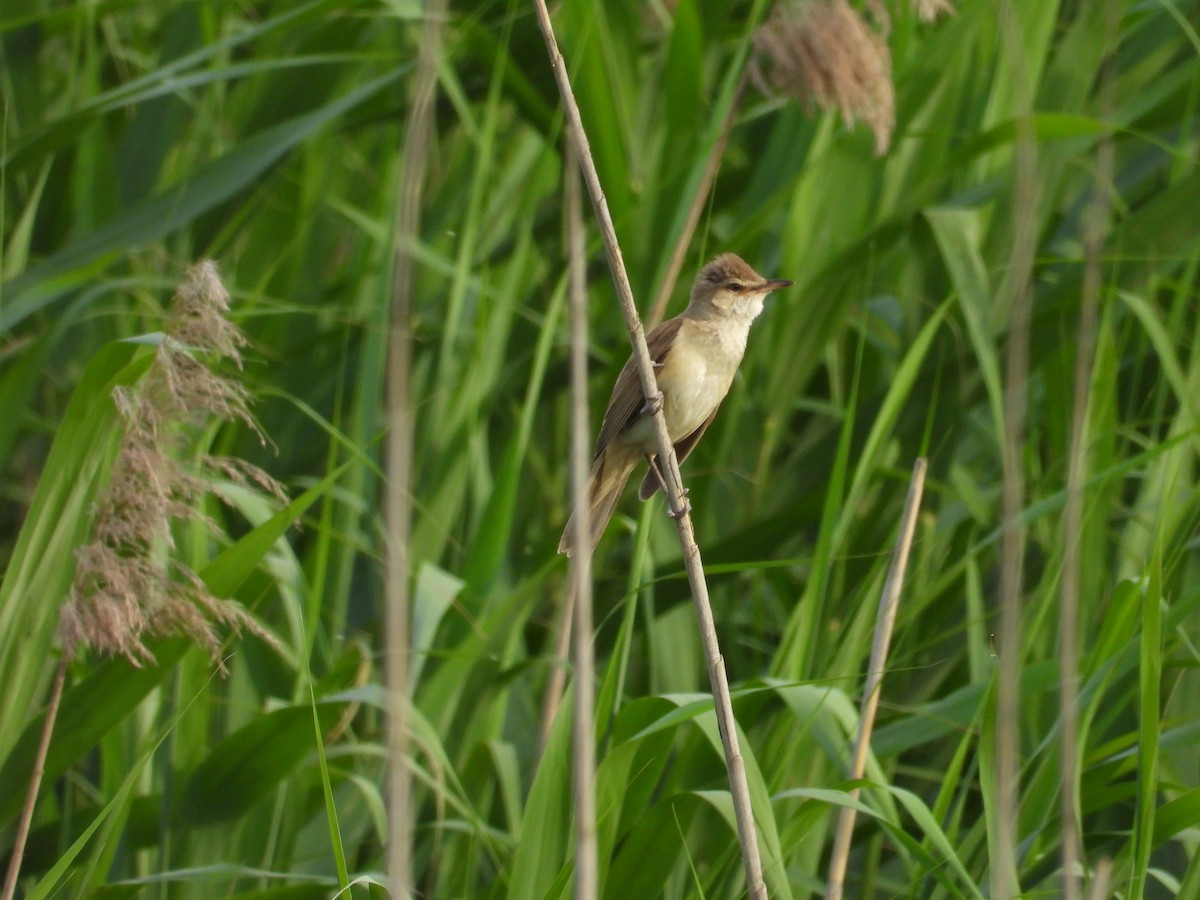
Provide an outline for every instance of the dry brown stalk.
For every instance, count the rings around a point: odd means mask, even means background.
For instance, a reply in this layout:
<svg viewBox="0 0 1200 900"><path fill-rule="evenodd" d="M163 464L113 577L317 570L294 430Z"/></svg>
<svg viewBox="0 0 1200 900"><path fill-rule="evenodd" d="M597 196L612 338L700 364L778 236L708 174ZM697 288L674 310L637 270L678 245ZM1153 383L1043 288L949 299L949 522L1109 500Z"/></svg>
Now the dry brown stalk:
<svg viewBox="0 0 1200 900"><path fill-rule="evenodd" d="M1111 878L1112 864L1109 858L1101 858L1096 864L1093 876L1091 889L1088 896L1088 900L1104 900L1110 896L1109 889L1109 883Z"/></svg>
<svg viewBox="0 0 1200 900"><path fill-rule="evenodd" d="M410 112L403 147L403 175L397 187L386 380L386 415L389 429L385 453L386 477L383 504L385 572L384 597L384 649L386 662L388 767L387 812L389 827L386 851L386 863L392 896L405 900L413 896L412 857L413 812L412 808L409 661L411 560L409 555L412 511L413 410L411 392L411 330L414 262L411 249L419 236L423 189L433 136L435 94L442 28L447 8L446 0L430 0L425 9Z"/></svg>
<svg viewBox="0 0 1200 900"><path fill-rule="evenodd" d="M58 664L41 735L24 807L18 821L17 831L14 838L3 890L0 896L5 900L11 900L15 895L22 860L43 775L51 737L64 687L68 661L63 655Z"/></svg>
<svg viewBox="0 0 1200 900"><path fill-rule="evenodd" d="M575 812L576 860L573 895L578 900L591 900L598 894L598 855L595 802L594 664L590 526L585 516L575 517L574 547L586 548L571 557L571 605L574 609L573 647L574 651L573 768ZM591 453L587 393L587 358L588 350L585 230L579 174L573 153L566 154L564 171L569 273L568 289L571 318L571 473L573 509L586 508Z"/></svg>
<svg viewBox="0 0 1200 900"><path fill-rule="evenodd" d="M554 626L554 645L550 657L554 662L549 675L544 693L539 731L539 753L546 745L564 693L567 675L566 662L571 646L575 605L572 576L568 581L567 593Z"/></svg>
<svg viewBox="0 0 1200 900"><path fill-rule="evenodd" d="M539 753L545 748L564 693L567 678L566 661L571 648L571 637L573 633L575 604L573 589L574 580L573 576L568 580L567 593L554 626L554 645L550 657L554 662L548 677L543 699L538 741Z"/></svg>
<svg viewBox="0 0 1200 900"><path fill-rule="evenodd" d="M854 745L851 767L848 776L851 781L863 778L870 747L870 740L878 706L889 645L897 613L900 595L922 495L927 465L926 458L919 458L914 467L891 565L881 595L869 664L860 711L858 731ZM842 897L856 810L850 807L843 807L839 814L826 891L826 900L838 900ZM851 798L858 800L860 789L854 788L850 793Z"/></svg>
<svg viewBox="0 0 1200 900"><path fill-rule="evenodd" d="M660 408L654 415L658 460L666 482L665 491L671 513L676 520L708 667L718 725L721 734L749 895L756 900L766 900L767 896L744 763L740 750L728 685L712 615L701 559L685 499L677 458ZM565 111L569 137L580 164L597 219L617 292L628 329L640 383L645 397L658 397L657 382L615 231L567 73L565 62L558 48L545 0L535 0L535 6Z"/></svg>
<svg viewBox="0 0 1200 900"><path fill-rule="evenodd" d="M1020 730L1019 691L1021 660L1021 621L1025 530L1021 517L1025 492L1025 477L1021 458L1026 417L1033 268L1035 260L1038 198L1037 145L1032 123L1032 89L1022 64L1023 46L1012 1L1007 0L1000 6L1000 23L1006 51L1014 57L1016 130L1012 214L1013 233L1006 287L1009 322L1006 350L1003 404L1002 467L1002 538L999 596L999 657L997 682L995 852L991 867L991 889L996 900L1007 900L1020 894L1017 864Z"/></svg>
<svg viewBox="0 0 1200 900"><path fill-rule="evenodd" d="M1084 516L1084 487L1087 479L1089 439L1087 425L1098 312L1102 281L1101 256L1107 232L1114 163L1112 137L1107 135L1098 141L1094 193L1083 226L1084 272L1076 356L1069 459L1064 516L1064 551L1059 622L1060 713L1062 740L1060 759L1061 774L1062 886L1064 900L1079 900L1083 892L1079 868L1083 856L1078 813L1078 641L1080 585L1082 569L1080 541ZM1113 60L1110 56L1103 70L1101 114L1111 116L1115 105ZM1117 16L1115 4L1109 1L1106 24L1108 45L1113 45Z"/></svg>

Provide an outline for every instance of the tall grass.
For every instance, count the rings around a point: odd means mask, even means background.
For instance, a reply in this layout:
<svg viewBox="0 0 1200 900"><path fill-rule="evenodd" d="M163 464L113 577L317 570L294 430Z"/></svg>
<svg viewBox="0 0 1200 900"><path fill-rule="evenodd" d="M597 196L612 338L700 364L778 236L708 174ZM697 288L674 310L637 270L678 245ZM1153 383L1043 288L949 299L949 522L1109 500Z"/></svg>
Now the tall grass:
<svg viewBox="0 0 1200 900"><path fill-rule="evenodd" d="M1197 461L1200 383L1197 228L1200 53L1195 2L1119 3L1111 30L1104 4L1011 3L1020 52L1008 50L995 3L961 1L955 14L926 24L898 5L890 18L897 129L882 158L868 130L746 86L680 279L726 248L798 286L770 301L728 401L684 470L730 678L770 896L819 896L840 808L860 786L846 896L977 897L995 874L1004 397L1015 214L1033 234L1023 492L1013 875L1024 895L1057 895L1064 883L1063 797L1075 807L1084 897L1099 869L1117 896L1190 897L1199 893ZM111 389L144 377L145 347L118 339L158 331L172 287L195 258L217 259L250 342L243 377L272 448L235 425L203 430L187 452L242 456L289 485L290 507L244 489L204 508L221 532L179 523L175 551L217 596L238 599L279 639L231 641L224 680L203 651L171 638L153 645L154 666L94 657L71 666L21 880L26 895L329 897L381 895L386 841L382 507L390 256L422 8L400 3L2 4L2 284L0 288L0 560L0 853L10 847L57 659L54 627L120 434ZM536 25L526 3L451 5L437 67L436 129L413 258L412 759L414 891L427 896L561 897L572 884L569 701L538 754L538 719L567 568L553 553L568 501L567 252L561 236L563 119ZM673 530L657 500L641 511L628 498L595 557L598 878L603 896L736 896L744 885L721 753ZM737 92L759 10L747 5L568 2L554 17L639 303L649 309ZM924 454L931 464L864 781L846 782L874 620L913 460ZM1088 221L1102 141L1112 143L1111 222L1098 247L1099 289L1081 442L1072 441ZM628 351L597 242L589 246L593 409L600 405ZM1070 552L1079 558L1076 715L1060 710L1059 602ZM1024 213L1013 202L1021 82L1030 90L1038 202ZM1079 515L1067 517L1068 485L1078 485Z"/></svg>

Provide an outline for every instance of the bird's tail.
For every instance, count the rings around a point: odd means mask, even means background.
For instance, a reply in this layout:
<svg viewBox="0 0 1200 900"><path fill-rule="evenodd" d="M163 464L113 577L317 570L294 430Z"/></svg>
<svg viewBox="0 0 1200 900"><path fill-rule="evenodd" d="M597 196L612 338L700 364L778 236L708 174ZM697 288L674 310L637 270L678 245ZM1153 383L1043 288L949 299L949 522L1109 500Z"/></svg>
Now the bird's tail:
<svg viewBox="0 0 1200 900"><path fill-rule="evenodd" d="M637 454L629 455L615 453L616 448L610 447L607 451L599 455L593 463L588 480L588 516L591 547L594 550L610 519L630 475L640 458ZM569 519L558 546L558 553L570 556L574 548L574 534L576 510Z"/></svg>

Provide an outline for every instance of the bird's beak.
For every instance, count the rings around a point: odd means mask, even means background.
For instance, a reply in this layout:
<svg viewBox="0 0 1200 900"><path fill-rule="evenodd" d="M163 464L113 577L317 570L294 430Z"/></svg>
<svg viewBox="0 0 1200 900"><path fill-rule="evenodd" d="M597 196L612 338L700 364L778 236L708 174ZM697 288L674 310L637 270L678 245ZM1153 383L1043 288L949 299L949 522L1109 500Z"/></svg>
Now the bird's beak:
<svg viewBox="0 0 1200 900"><path fill-rule="evenodd" d="M793 285L792 280L780 279L774 279L770 280L766 280L759 289L764 292L769 292L785 288Z"/></svg>

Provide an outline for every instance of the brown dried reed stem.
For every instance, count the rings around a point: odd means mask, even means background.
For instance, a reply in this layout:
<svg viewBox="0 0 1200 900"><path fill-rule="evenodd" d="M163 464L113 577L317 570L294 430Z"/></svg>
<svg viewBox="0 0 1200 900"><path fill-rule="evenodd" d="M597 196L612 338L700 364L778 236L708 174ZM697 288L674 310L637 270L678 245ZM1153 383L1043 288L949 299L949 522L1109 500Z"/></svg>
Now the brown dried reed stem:
<svg viewBox="0 0 1200 900"><path fill-rule="evenodd" d="M1082 566L1080 541L1084 516L1084 488L1088 475L1089 439L1087 424L1100 295L1102 287L1101 257L1107 232L1114 164L1112 136L1104 135L1098 143L1093 196L1083 223L1084 270L1074 375L1074 389L1064 519L1064 557L1060 590L1059 635L1061 750L1060 814L1062 837L1061 883L1064 900L1080 900L1083 891L1079 867L1083 856L1078 811L1078 637ZM1102 75L1101 116L1111 116L1115 105L1113 94L1115 81L1114 54L1106 61ZM1112 0L1107 5L1106 42L1111 48L1115 39L1117 12Z"/></svg>
<svg viewBox="0 0 1200 900"><path fill-rule="evenodd" d="M590 527L586 516L576 516L573 546L587 549L570 557L572 606L575 610L573 634L574 660L573 759L572 777L574 782L576 855L573 896L578 900L592 900L598 894L598 856L595 801L595 721L593 627ZM586 509L590 461L589 424L587 393L587 357L588 349L585 229L579 173L573 153L566 153L564 172L568 254L568 291L571 322L571 473L573 509Z"/></svg>
<svg viewBox="0 0 1200 900"><path fill-rule="evenodd" d="M767 898L743 757L740 752L728 684L712 614L700 553L685 499L676 455L660 408L654 416L659 462L666 480L665 491L672 516L676 519L709 673L718 725L722 740L749 896L758 900ZM545 0L535 0L535 6L565 111L569 138L580 163L608 257L609 266L630 335L635 363L644 395L648 398L658 396L656 380L616 234L562 56L558 48Z"/></svg>
<svg viewBox="0 0 1200 900"><path fill-rule="evenodd" d="M912 543L924 485L927 463L926 458L919 458L915 464L900 524L900 529L891 564L881 595L869 664L851 765L848 776L851 781L863 778L870 747L870 740L877 711L890 640L893 631L910 548ZM853 807L842 807L839 815L826 890L826 900L840 900L844 891L844 880L847 867L856 812ZM851 798L857 800L861 790L855 787L850 793Z"/></svg>
<svg viewBox="0 0 1200 900"><path fill-rule="evenodd" d="M1013 232L1005 294L1009 313L1003 398L1002 473L1002 531L996 732L996 802L991 879L992 896L998 900L1008 900L1020 893L1017 863L1020 735L1019 696L1022 642L1021 622L1025 531L1021 516L1024 502L1025 486L1022 452L1026 415L1033 271L1037 237L1038 178L1036 137L1032 125L1032 89L1024 65L1024 49L1012 0L1006 0L998 10L1005 49L1013 59L1016 129L1012 210Z"/></svg>
<svg viewBox="0 0 1200 900"><path fill-rule="evenodd" d="M574 593L574 575L568 580L567 593L554 626L554 645L550 657L554 662L549 675L543 698L538 741L539 753L545 748L564 693L567 675L566 661L571 648L575 606ZM590 540L588 541L589 559L591 555Z"/></svg>
<svg viewBox="0 0 1200 900"><path fill-rule="evenodd" d="M412 103L403 145L402 176L397 189L391 289L386 394L386 413L389 429L385 455L386 475L383 510L385 565L384 649L386 662L388 767L387 808L389 828L385 858L392 896L405 900L413 896L412 859L413 812L410 761L410 696L409 669L411 560L409 556L412 517L413 415L411 392L411 321L415 262L411 253L419 233L423 190L433 133L434 101L442 26L446 16L446 0L432 0L426 6L413 89Z"/></svg>
<svg viewBox="0 0 1200 900"><path fill-rule="evenodd" d="M1088 895L1088 900L1104 900L1110 896L1109 889L1109 883L1111 879L1112 863L1109 858L1103 857L1096 863L1090 891Z"/></svg>
<svg viewBox="0 0 1200 900"><path fill-rule="evenodd" d="M43 776L51 738L65 684L67 658L63 655L58 663L46 714L27 793L14 838L2 894L3 900L13 900L15 893L24 851L31 825L33 815Z"/></svg>

